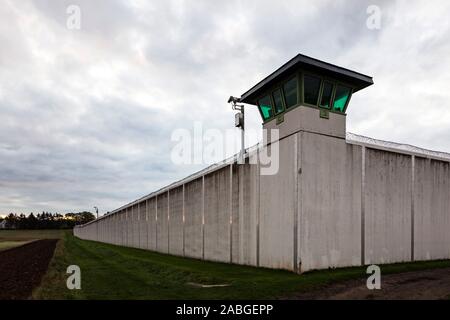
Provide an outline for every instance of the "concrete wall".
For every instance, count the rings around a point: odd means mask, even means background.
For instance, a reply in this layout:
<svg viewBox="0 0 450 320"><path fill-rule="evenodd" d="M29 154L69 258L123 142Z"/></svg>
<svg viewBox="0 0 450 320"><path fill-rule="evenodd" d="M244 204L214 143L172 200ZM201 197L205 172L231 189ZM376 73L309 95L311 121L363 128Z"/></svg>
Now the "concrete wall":
<svg viewBox="0 0 450 320"><path fill-rule="evenodd" d="M79 238L116 244L201 259L292 270L298 272L325 268L422 260L450 258L450 161L441 161L399 151L395 152L372 145L349 143L342 138L342 119L330 114L330 120L317 118L316 110L306 109L295 112L308 118L315 116L315 126L329 123L331 127L323 130L302 130L292 133L294 123L285 119L285 136L279 142L280 168L278 174L269 176L260 175L260 164L227 164L137 201L91 223L75 228L74 233ZM275 146L268 145L269 152Z"/></svg>
<svg viewBox="0 0 450 320"><path fill-rule="evenodd" d="M447 162L433 160L416 157L415 160L414 207L414 260L446 259L450 258L450 176L449 163Z"/></svg>
<svg viewBox="0 0 450 320"><path fill-rule="evenodd" d="M200 178L185 185L185 224L184 228L185 232L185 256L196 258L203 258L203 199L203 179Z"/></svg>
<svg viewBox="0 0 450 320"><path fill-rule="evenodd" d="M148 236L147 249L154 251L157 251L157 243L156 210L156 197L153 197L153 198L146 200L147 204L147 228Z"/></svg>
<svg viewBox="0 0 450 320"><path fill-rule="evenodd" d="M374 263L387 263L407 261L411 261L411 221L412 161L410 156L367 148L365 166L365 237L365 262L369 264Z"/></svg>
<svg viewBox="0 0 450 320"><path fill-rule="evenodd" d="M354 266L361 264L361 166L362 160L361 147L348 144L342 139L306 133L302 133L300 148L302 173L299 185L300 201L298 234L299 244L298 254L301 265L299 269L304 270L319 269L331 267Z"/></svg>
<svg viewBox="0 0 450 320"><path fill-rule="evenodd" d="M233 178L235 189L232 191L234 196L238 195L236 202L239 204L237 213L237 219L235 214L232 222L233 230L233 236L235 240L233 243L233 262L248 265L259 265L258 253L259 249L258 235L259 219L259 203L260 199L259 194L259 165L238 165L237 171L233 171ZM238 190L235 186L239 186Z"/></svg>
<svg viewBox="0 0 450 320"><path fill-rule="evenodd" d="M306 106L302 107L299 107L292 109L284 114L284 121L278 124L276 118L264 124L264 129L270 130L271 129L278 129L280 139L301 131L314 133L329 136L339 137L345 140L346 134L346 116L338 113L329 112L328 119L321 118L319 109Z"/></svg>
<svg viewBox="0 0 450 320"><path fill-rule="evenodd" d="M126 246L133 247L133 227L132 210L132 206L130 206L130 207L126 209Z"/></svg>
<svg viewBox="0 0 450 320"><path fill-rule="evenodd" d="M168 221L169 207L168 205L169 197L167 192L162 194L157 197L157 220L156 224L157 228L157 252L169 253L169 225Z"/></svg>
<svg viewBox="0 0 450 320"><path fill-rule="evenodd" d="M230 240L230 228L231 206L231 172L229 166L205 176L205 192L204 203L205 207L204 244L204 257L208 260L226 262L230 262L230 255L231 251Z"/></svg>
<svg viewBox="0 0 450 320"><path fill-rule="evenodd" d="M146 249L147 249L148 238L147 217L146 207L147 203L146 201L145 201L138 204L139 210L139 248Z"/></svg>
<svg viewBox="0 0 450 320"><path fill-rule="evenodd" d="M260 266L293 270L294 268L294 217L297 213L297 189L296 184L297 180L298 132L280 141L279 145L280 165L278 174L260 176L260 185L259 240L259 260ZM268 146L270 154L273 145Z"/></svg>
<svg viewBox="0 0 450 320"><path fill-rule="evenodd" d="M184 215L183 206L184 190L183 186L176 188L169 191L169 206L170 210L169 217L169 253L172 254L182 256L184 255L184 226L183 219Z"/></svg>
<svg viewBox="0 0 450 320"><path fill-rule="evenodd" d="M133 238L132 236L133 241L132 246L136 248L139 248L140 246L140 239L139 212L139 204L138 204L132 207L132 221L133 219L132 227L133 225L132 230Z"/></svg>

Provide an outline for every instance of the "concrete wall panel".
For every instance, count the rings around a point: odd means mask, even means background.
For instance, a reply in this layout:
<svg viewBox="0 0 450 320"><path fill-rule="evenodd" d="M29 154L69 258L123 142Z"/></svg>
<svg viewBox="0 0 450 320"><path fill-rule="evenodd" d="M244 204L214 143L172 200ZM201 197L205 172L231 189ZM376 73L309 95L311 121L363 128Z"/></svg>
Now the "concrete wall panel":
<svg viewBox="0 0 450 320"><path fill-rule="evenodd" d="M185 254L187 257L202 258L203 237L202 234L202 179L198 179L185 185Z"/></svg>
<svg viewBox="0 0 450 320"><path fill-rule="evenodd" d="M183 256L183 186L177 188L170 191L170 200L169 205L170 209L169 230L169 253L176 255Z"/></svg>
<svg viewBox="0 0 450 320"><path fill-rule="evenodd" d="M139 204L139 248L143 249L147 248L148 238L148 233L146 214L146 201L144 201Z"/></svg>
<svg viewBox="0 0 450 320"><path fill-rule="evenodd" d="M163 253L168 253L168 243L169 239L168 228L168 195L169 194L165 193L158 196L157 201L157 251Z"/></svg>
<svg viewBox="0 0 450 320"><path fill-rule="evenodd" d="M156 216L156 197L147 200L147 222L148 238L147 249L154 251L157 251L157 237Z"/></svg>
<svg viewBox="0 0 450 320"><path fill-rule="evenodd" d="M127 219L126 223L127 227L126 231L127 233L127 241L126 246L131 247L133 246L133 225L132 208L130 207L129 206L126 210L126 215Z"/></svg>
<svg viewBox="0 0 450 320"><path fill-rule="evenodd" d="M205 235L204 248L205 259L215 261L230 262L230 168L226 167L209 175L205 176L205 222L204 231Z"/></svg>
<svg viewBox="0 0 450 320"><path fill-rule="evenodd" d="M366 148L366 156L365 177L366 182L365 197L365 264L388 263L410 261L411 255L411 220L412 162L410 156Z"/></svg>
<svg viewBox="0 0 450 320"><path fill-rule="evenodd" d="M140 246L140 242L139 244L140 239L139 216L139 205L137 204L133 206L132 207L132 222L133 220L132 227L133 225L132 229L133 237L132 236L133 241L132 246L135 248L139 248Z"/></svg>
<svg viewBox="0 0 450 320"><path fill-rule="evenodd" d="M360 265L361 261L361 200L362 150L360 146L349 145L342 139L308 133L301 133L301 140L299 148L302 172L299 176L300 210L298 232L299 252L298 256L299 270L304 271L331 267L354 266Z"/></svg>
<svg viewBox="0 0 450 320"><path fill-rule="evenodd" d="M233 176L236 188L233 194L237 196L238 208L232 212L238 213L237 219L234 215L233 224L233 239L234 237L233 258L235 263L250 265L257 265L257 224L259 203L259 170L257 164L237 165L237 170Z"/></svg>
<svg viewBox="0 0 450 320"><path fill-rule="evenodd" d="M294 214L296 213L295 199L297 197L295 184L296 162L297 155L295 146L298 134L294 134L284 139L279 142L279 152L280 166L277 175L260 175L260 265L266 267L293 270L294 243L293 245ZM273 147L269 145L269 155Z"/></svg>
<svg viewBox="0 0 450 320"><path fill-rule="evenodd" d="M240 180L239 168L241 165L234 164L232 167L232 185L231 189L232 193L231 197L232 205L232 209L231 216L232 214L231 227L231 263L239 263L239 257L240 237L241 235L239 231L240 215L240 208L242 204L241 201L242 201L240 193L243 189L241 185L242 183L242 179Z"/></svg>
<svg viewBox="0 0 450 320"><path fill-rule="evenodd" d="M415 250L414 255L416 260L445 259L450 258L450 178L449 163L435 160L420 158L415 158L415 165L414 212L414 220Z"/></svg>
<svg viewBox="0 0 450 320"><path fill-rule="evenodd" d="M126 211L124 210L123 209L120 213L120 219L121 217L120 226L120 237L121 245L126 246L127 244L127 220Z"/></svg>

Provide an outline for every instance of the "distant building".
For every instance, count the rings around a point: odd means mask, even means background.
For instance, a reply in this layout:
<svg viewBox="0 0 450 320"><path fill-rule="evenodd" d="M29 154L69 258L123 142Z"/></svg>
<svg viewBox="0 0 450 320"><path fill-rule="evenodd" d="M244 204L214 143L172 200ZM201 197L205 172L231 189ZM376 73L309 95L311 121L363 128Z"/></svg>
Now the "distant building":
<svg viewBox="0 0 450 320"><path fill-rule="evenodd" d="M0 229L6 229L7 227L7 222L8 221L4 220L0 222Z"/></svg>

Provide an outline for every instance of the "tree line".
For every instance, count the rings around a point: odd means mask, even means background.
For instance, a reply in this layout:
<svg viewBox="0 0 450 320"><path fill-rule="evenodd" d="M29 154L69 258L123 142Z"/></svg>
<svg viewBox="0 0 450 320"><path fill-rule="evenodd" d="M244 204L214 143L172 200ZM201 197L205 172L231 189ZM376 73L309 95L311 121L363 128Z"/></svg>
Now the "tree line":
<svg viewBox="0 0 450 320"><path fill-rule="evenodd" d="M84 211L86 212L74 213L67 213L63 215L58 213L43 212L34 216L34 212L29 215L11 213L4 218L0 218L0 226L5 229L71 229L76 225L84 224L96 219L93 213Z"/></svg>

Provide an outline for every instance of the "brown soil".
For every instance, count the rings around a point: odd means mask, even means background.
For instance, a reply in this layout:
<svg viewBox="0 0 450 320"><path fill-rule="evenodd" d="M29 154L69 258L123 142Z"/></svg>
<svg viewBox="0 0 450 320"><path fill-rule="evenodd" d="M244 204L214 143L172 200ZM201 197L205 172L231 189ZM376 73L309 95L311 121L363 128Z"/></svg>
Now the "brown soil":
<svg viewBox="0 0 450 320"><path fill-rule="evenodd" d="M47 269L55 248L57 240L41 240L32 242L19 247L13 248L0 252L0 300L21 300L28 299L31 295L33 289L40 284L40 282Z"/></svg>
<svg viewBox="0 0 450 320"><path fill-rule="evenodd" d="M353 280L336 283L329 285L317 290L289 297L289 299L302 299L359 300L363 299L386 300L401 300L405 299L424 300L450 299L450 268L438 269L409 272L381 276L381 290L369 290L366 286L366 279Z"/></svg>

